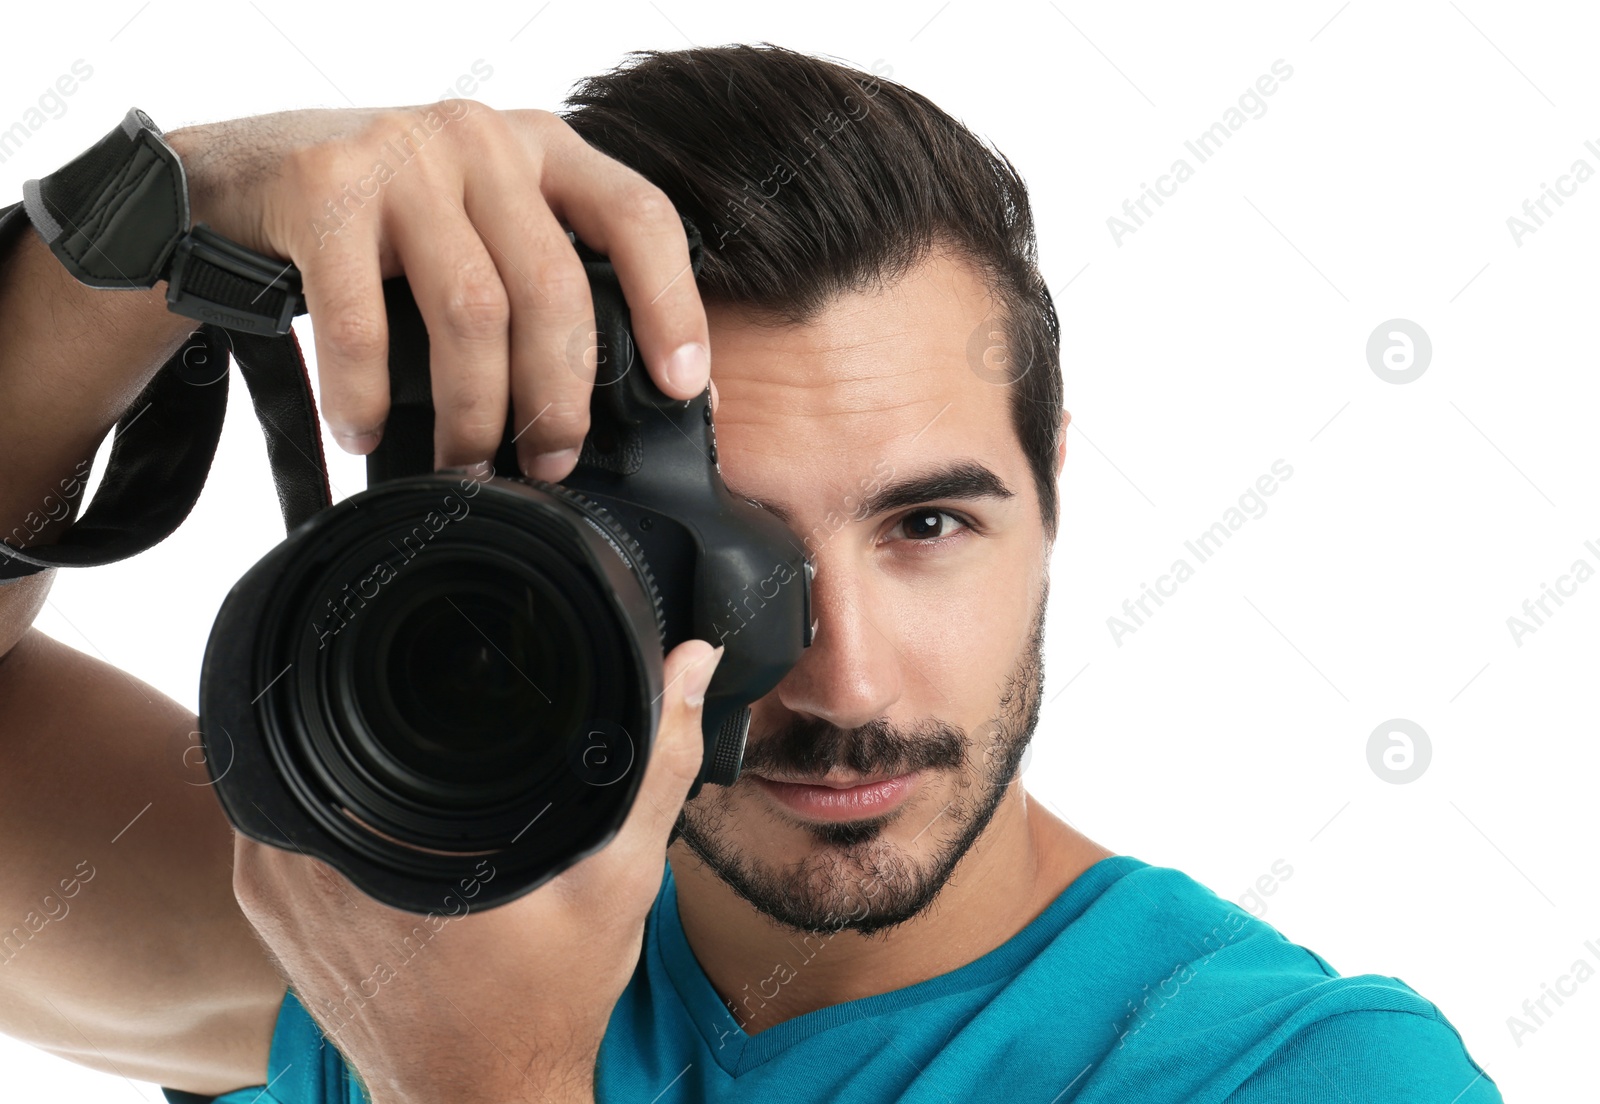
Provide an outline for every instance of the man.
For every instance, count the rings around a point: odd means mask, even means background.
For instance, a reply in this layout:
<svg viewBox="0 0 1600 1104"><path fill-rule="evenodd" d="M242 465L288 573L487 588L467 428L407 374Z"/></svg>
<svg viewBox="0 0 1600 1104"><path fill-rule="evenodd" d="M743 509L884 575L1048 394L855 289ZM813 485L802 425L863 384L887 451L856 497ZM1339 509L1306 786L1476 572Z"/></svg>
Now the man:
<svg viewBox="0 0 1600 1104"><path fill-rule="evenodd" d="M565 118L453 102L425 110L450 118L417 156L358 201L345 189L420 112L298 112L186 129L169 136L187 168L198 222L301 267L315 329L324 415L352 452L371 451L387 409L380 279L405 272L430 328L439 467L486 462L512 409L524 475L559 481L584 435L592 367L566 361L569 335L588 326L586 290L563 234L568 227L617 264L647 368L670 395L694 396L714 377L721 470L730 487L783 519L814 563L815 642L754 712L743 777L683 801L699 763L699 701L716 659L707 642L689 641L669 655L660 743L626 827L608 847L520 901L450 922L421 954L396 962L393 947L416 919L375 904L320 862L233 837L209 793L154 761L167 736L194 726L180 706L27 628L49 585L40 575L0 588L0 729L9 735L0 817L15 869L0 880L8 916L151 801L142 826L48 945L0 970L4 1030L62 1055L221 1101L900 1101L1180 1101L1499 1100L1440 1010L1392 977L1348 977L1177 872L1113 854L1032 802L1016 776L1041 705L1043 620L1064 445L1058 323L1038 273L1028 194L1014 169L922 96L872 75L770 46L649 53L579 86ZM84 290L12 224L0 280L0 508L19 516L97 442L189 329L152 295ZM700 226L708 248L698 282L689 280L678 211Z"/></svg>

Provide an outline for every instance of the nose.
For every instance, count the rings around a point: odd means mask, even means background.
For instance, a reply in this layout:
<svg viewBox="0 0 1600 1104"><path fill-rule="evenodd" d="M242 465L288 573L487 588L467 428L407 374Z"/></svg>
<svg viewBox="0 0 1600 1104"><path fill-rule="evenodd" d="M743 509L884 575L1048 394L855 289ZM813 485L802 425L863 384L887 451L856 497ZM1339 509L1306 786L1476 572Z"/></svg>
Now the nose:
<svg viewBox="0 0 1600 1104"><path fill-rule="evenodd" d="M889 619L874 611L871 593L846 566L825 562L818 556L811 586L811 607L816 629L811 643L775 690L778 700L791 711L819 718L845 730L884 717L902 693L901 667L897 647L885 633Z"/></svg>

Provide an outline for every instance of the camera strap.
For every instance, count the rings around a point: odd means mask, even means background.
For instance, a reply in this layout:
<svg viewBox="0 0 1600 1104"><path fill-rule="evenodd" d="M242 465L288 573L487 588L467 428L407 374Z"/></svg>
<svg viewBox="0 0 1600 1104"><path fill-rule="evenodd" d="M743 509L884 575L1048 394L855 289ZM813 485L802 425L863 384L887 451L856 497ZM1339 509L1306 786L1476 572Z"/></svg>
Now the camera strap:
<svg viewBox="0 0 1600 1104"><path fill-rule="evenodd" d="M210 470L225 418L230 357L240 368L262 429L286 530L291 530L331 502L315 400L301 349L294 334L264 335L227 330L203 323L157 373L116 424L104 476L86 509L79 480L69 480L23 517L3 519L7 527L0 535L0 584L55 567L88 567L114 563L148 549L169 536L190 514ZM0 210L0 256L16 250L29 224L20 202ZM54 544L23 548L14 547L64 511L71 522Z"/></svg>

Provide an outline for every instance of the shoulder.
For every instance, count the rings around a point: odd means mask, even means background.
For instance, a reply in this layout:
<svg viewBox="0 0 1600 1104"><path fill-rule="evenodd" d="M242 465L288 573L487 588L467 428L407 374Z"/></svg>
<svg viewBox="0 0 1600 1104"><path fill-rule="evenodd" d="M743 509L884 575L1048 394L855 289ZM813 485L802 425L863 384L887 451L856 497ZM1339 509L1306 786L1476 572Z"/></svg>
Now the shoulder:
<svg viewBox="0 0 1600 1104"><path fill-rule="evenodd" d="M1179 1053L1188 1067L1179 1078L1194 1097L1248 1104L1279 1100L1439 1100L1459 1104L1500 1100L1493 1082L1471 1058L1458 1032L1438 1007L1396 977L1376 973L1342 976L1323 958L1176 869L1140 865L1125 872L1094 904L1105 907L1093 937L1117 942L1123 1005L1107 1057L1109 1064L1127 1077L1161 1077Z"/></svg>
<svg viewBox="0 0 1600 1104"><path fill-rule="evenodd" d="M1227 1099L1227 1104L1266 1104L1283 1100L1312 1101L1370 1100L1381 1101L1435 1100L1457 1104L1498 1104L1502 1098L1493 1080L1469 1055L1459 1034L1435 1007L1430 1013L1363 1010L1344 1012L1316 1021L1287 1038Z"/></svg>

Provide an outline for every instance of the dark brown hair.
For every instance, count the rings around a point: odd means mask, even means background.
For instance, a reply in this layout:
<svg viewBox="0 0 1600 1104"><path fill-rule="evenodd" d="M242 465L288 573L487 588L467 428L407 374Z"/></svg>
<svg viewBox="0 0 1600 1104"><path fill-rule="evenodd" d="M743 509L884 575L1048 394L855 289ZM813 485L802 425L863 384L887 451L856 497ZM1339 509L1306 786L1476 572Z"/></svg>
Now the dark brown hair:
<svg viewBox="0 0 1600 1104"><path fill-rule="evenodd" d="M1012 421L1035 480L1047 537L1054 537L1057 514L1055 456L1063 402L1057 314L1037 267L1035 230L1025 184L1011 163L924 96L870 72L762 42L672 51L633 51L616 69L578 82L561 116L591 145L633 169L663 190L700 230L706 251L698 281L703 299L738 306L791 323L806 323L836 294L894 281L937 247L950 248L982 271L1000 305L1001 343L977 333L966 351L976 373L1012 387Z"/></svg>

